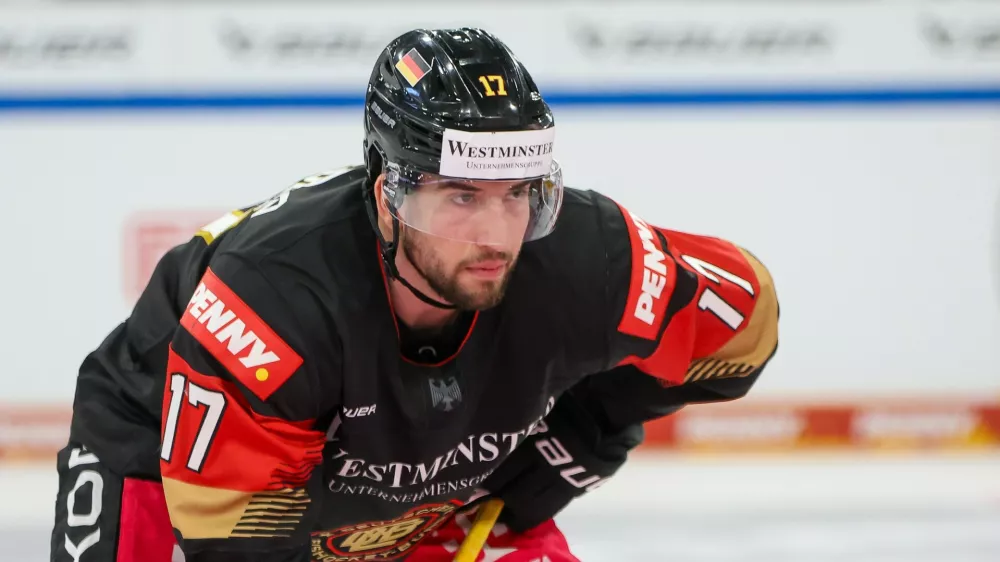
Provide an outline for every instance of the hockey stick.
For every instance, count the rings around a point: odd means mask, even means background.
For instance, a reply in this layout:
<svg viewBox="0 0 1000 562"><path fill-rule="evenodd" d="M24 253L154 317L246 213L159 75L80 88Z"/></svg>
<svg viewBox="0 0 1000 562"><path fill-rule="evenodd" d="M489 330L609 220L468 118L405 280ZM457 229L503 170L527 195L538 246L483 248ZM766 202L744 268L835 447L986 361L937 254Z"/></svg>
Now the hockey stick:
<svg viewBox="0 0 1000 562"><path fill-rule="evenodd" d="M479 509L471 528L454 557L453 562L475 562L483 548L487 538L498 518L504 504L500 498L492 498L487 501Z"/></svg>

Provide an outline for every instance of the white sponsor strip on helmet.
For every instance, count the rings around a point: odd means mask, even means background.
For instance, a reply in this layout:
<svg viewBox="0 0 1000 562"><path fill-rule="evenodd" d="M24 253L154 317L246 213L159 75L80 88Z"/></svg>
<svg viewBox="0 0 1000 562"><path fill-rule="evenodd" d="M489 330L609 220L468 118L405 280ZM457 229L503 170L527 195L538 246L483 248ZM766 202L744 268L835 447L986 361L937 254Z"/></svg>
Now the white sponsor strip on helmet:
<svg viewBox="0 0 1000 562"><path fill-rule="evenodd" d="M439 173L443 176L467 179L513 179L542 177L549 174L553 158L554 126L545 129L502 132L472 132L444 129Z"/></svg>

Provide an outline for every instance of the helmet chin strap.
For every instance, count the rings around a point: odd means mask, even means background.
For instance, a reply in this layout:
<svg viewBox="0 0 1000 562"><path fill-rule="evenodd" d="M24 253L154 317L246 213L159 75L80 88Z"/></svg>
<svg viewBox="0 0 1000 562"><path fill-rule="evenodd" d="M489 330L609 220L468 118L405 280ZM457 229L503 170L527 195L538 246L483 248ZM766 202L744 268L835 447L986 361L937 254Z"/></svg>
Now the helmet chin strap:
<svg viewBox="0 0 1000 562"><path fill-rule="evenodd" d="M454 310L458 308L456 306L439 301L428 296L416 288L396 272L396 274L392 276L398 280L418 298L425 303L438 308L449 310ZM383 256L383 260L386 260L385 256Z"/></svg>
<svg viewBox="0 0 1000 562"><path fill-rule="evenodd" d="M401 276L395 263L398 248L399 232L399 221L394 215L392 219L392 241L387 241L379 228L377 217L373 208L375 204L367 204L366 208L369 219L372 225L379 243L380 255L388 277L397 280L422 302L435 307L448 310L456 310L457 306L439 301L425 294Z"/></svg>

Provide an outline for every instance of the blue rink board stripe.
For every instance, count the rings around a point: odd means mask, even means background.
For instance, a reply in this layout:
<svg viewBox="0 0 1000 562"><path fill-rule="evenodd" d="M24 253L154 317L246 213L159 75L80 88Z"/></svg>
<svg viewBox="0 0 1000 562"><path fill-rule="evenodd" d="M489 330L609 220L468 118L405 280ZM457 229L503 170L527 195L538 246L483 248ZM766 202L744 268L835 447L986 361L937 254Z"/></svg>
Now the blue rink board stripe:
<svg viewBox="0 0 1000 562"><path fill-rule="evenodd" d="M782 105L902 105L906 104L937 105L1000 104L1000 84L961 87L882 87L842 89L790 88L773 89L763 88L700 90L632 90L610 91L557 90L544 91L545 98L553 105L566 106L700 106L733 105L737 106ZM216 93L208 92L177 93L16 94L0 93L0 112L124 110L247 109L253 110L355 108L364 103L361 95L339 92Z"/></svg>

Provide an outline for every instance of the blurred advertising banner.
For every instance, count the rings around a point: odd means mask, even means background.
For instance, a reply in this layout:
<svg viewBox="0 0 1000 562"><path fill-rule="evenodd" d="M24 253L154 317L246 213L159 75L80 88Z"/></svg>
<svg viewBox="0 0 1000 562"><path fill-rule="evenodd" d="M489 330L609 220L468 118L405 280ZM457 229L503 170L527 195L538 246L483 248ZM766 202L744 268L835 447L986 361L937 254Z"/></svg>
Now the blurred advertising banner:
<svg viewBox="0 0 1000 562"><path fill-rule="evenodd" d="M647 447L718 453L737 452L832 450L875 450L932 451L1000 448L1000 400L950 397L879 400L846 400L842 402L757 400L749 398L723 404L690 406L673 416L647 424Z"/></svg>
<svg viewBox="0 0 1000 562"><path fill-rule="evenodd" d="M509 44L548 93L647 88L716 88L790 85L800 88L955 84L973 86L1000 78L1000 3L970 0L946 2L905 2L885 0L865 2L610 2L599 5L560 3L511 6L440 3L402 4L325 3L181 4L168 3L0 4L0 94L10 104L19 99L56 94L118 96L295 92L304 97L333 93L360 98L379 50L393 37L414 27L474 26L493 31Z"/></svg>
<svg viewBox="0 0 1000 562"><path fill-rule="evenodd" d="M1000 400L952 396L933 400L927 398L832 402L748 398L724 404L690 406L671 416L648 423L646 439L639 450L705 454L847 452L877 451L894 452L1000 451ZM66 442L71 411L69 405L0 405L0 464L27 461L49 461Z"/></svg>

